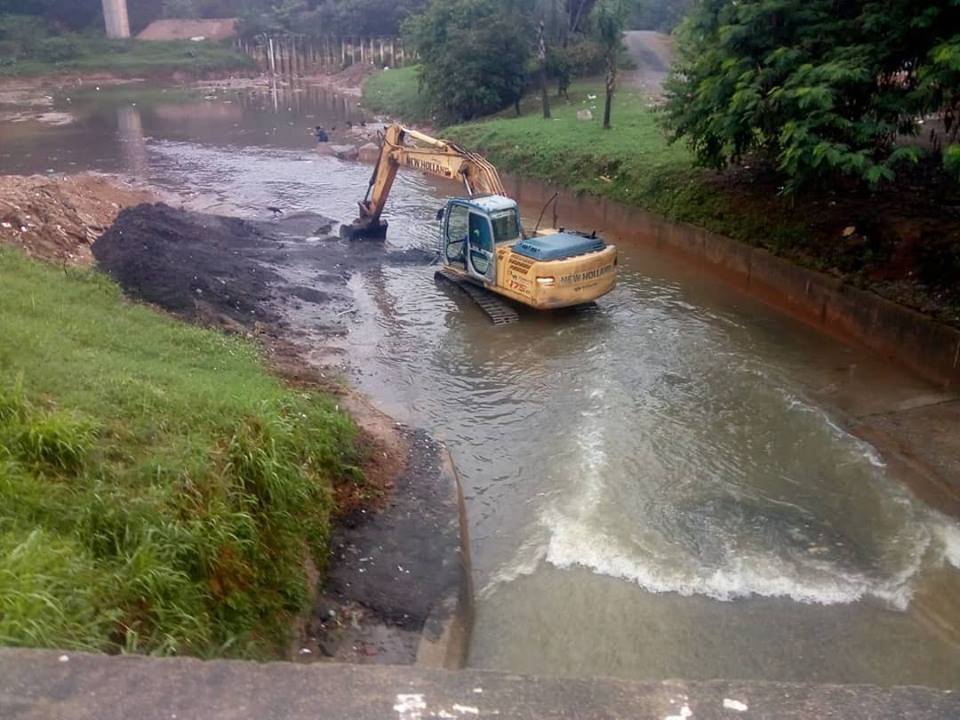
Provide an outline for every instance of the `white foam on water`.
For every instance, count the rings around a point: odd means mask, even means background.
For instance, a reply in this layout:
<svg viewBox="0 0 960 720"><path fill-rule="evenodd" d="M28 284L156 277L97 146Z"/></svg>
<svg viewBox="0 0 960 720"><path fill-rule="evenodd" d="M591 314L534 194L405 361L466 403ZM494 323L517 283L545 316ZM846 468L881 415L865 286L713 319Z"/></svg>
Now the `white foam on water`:
<svg viewBox="0 0 960 720"><path fill-rule="evenodd" d="M535 537L523 543L509 563L494 574L477 595L482 599L488 598L500 585L509 583L521 577L534 574L545 557L547 548L543 538Z"/></svg>
<svg viewBox="0 0 960 720"><path fill-rule="evenodd" d="M665 567L647 563L641 555L591 526L555 511L546 517L551 532L544 560L561 569L584 567L596 573L629 581L650 592L659 593L673 592L685 596L702 595L721 601L728 601L747 596L784 597L802 603L826 605L852 603L867 597L874 597L902 610L908 606L912 593L910 582L920 567L929 538L924 542L922 538L902 570L887 578L875 579L862 574L847 572L820 562L804 567L794 567L773 556L751 553L739 555L725 566L717 569L691 568L692 564Z"/></svg>
<svg viewBox="0 0 960 720"><path fill-rule="evenodd" d="M873 445L851 434L838 425L829 415L826 411L803 400L787 390L778 387L778 391L787 403L789 408L812 414L822 421L830 429L831 433L837 440L849 444L857 449L860 453L874 468L885 469L887 465Z"/></svg>
<svg viewBox="0 0 960 720"><path fill-rule="evenodd" d="M934 535L939 542L944 560L955 568L960 569L960 525L946 516L934 511L931 523Z"/></svg>

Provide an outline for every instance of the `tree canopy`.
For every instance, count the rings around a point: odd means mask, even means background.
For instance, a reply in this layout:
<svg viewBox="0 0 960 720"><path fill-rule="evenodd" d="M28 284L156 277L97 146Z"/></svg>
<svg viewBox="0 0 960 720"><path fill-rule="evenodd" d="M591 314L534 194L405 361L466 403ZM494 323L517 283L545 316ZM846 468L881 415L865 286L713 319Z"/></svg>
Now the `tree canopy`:
<svg viewBox="0 0 960 720"><path fill-rule="evenodd" d="M603 122L603 129L610 129L612 101L617 79L617 73L623 49L623 36L627 18L631 9L629 0L599 0L591 12L590 21L592 33L601 49L605 64L605 100Z"/></svg>
<svg viewBox="0 0 960 720"><path fill-rule="evenodd" d="M423 8L428 0L127 0L130 16L135 32L159 17L193 18L206 17L242 17L252 29L358 35L390 35L398 33L401 22L411 13ZM103 25L101 0L0 0L0 15L30 15L44 18L56 28L79 30Z"/></svg>
<svg viewBox="0 0 960 720"><path fill-rule="evenodd" d="M536 33L532 25L528 5L508 0L433 0L424 12L409 19L404 26L406 32L420 56L420 84L433 102L436 110L444 120L468 120L503 108L517 101L523 92Z"/></svg>
<svg viewBox="0 0 960 720"><path fill-rule="evenodd" d="M924 127L917 122L928 116L939 116L944 129L925 139L931 153L943 153L948 160L960 153L948 144L956 140L960 93L960 0L699 0L679 31L679 62L667 83L665 123L674 138L687 140L703 165L719 167L756 155L775 164L786 177L788 192L812 183L848 176L873 187L893 179L902 164L915 162L925 149L901 140L917 136Z"/></svg>
<svg viewBox="0 0 960 720"><path fill-rule="evenodd" d="M630 20L630 27L634 29L647 30L657 30L665 32L669 32L679 24L693 5L693 0L636 0L635 7Z"/></svg>

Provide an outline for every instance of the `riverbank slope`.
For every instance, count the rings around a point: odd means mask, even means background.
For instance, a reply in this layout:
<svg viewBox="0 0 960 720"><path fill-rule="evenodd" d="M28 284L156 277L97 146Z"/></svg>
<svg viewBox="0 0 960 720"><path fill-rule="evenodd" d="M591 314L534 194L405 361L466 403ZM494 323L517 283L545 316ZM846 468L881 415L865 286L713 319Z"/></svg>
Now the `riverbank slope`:
<svg viewBox="0 0 960 720"><path fill-rule="evenodd" d="M87 230L111 223L121 204L142 201L141 192L120 188L95 203L74 190L104 185L103 178L80 179L61 185L21 178L24 196L3 214L4 230L21 249L0 246L0 370L5 379L0 384L0 547L5 561L0 569L0 644L108 651L277 658L285 651L292 619L307 607L310 595L305 558L323 568L327 560L335 484L358 480L361 452L355 425L329 396L314 388L289 386L272 374L249 338L197 328L124 298L118 286L98 272L80 266L89 256L85 234L76 238L70 223L50 220L75 214ZM56 265L25 257L23 249ZM63 239L45 232L63 229Z"/></svg>

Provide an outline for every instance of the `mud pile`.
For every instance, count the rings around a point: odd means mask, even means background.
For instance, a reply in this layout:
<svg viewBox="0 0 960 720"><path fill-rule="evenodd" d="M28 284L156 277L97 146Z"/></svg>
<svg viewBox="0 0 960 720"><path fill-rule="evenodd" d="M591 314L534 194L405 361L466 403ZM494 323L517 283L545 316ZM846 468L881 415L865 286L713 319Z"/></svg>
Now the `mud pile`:
<svg viewBox="0 0 960 720"><path fill-rule="evenodd" d="M256 258L269 259L270 252L278 250L278 244L253 223L241 219L179 210L162 203L124 209L113 225L94 243L93 252L99 265L121 284L127 294L166 309L191 320L220 321L227 318L245 325L273 320L273 315L266 307L271 295L270 284L277 276Z"/></svg>
<svg viewBox="0 0 960 720"><path fill-rule="evenodd" d="M37 176L0 176L0 242L22 248L30 256L49 261L76 264L90 264L93 258L89 247L99 234L109 227L122 209L153 200L150 193L126 184L116 178L94 175L79 175L60 179Z"/></svg>

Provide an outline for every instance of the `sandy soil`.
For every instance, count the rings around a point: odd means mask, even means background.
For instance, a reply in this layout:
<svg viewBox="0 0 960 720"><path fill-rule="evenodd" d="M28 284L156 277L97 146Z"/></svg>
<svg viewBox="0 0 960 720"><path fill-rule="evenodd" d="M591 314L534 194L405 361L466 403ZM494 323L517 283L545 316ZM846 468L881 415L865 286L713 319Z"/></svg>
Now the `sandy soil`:
<svg viewBox="0 0 960 720"><path fill-rule="evenodd" d="M153 22L137 35L137 39L159 41L188 40L197 37L201 37L208 41L221 41L237 37L237 18L216 18L214 19L167 19L157 20Z"/></svg>
<svg viewBox="0 0 960 720"><path fill-rule="evenodd" d="M153 200L153 195L145 189L128 184L115 177L89 174L58 179L42 176L0 176L0 242L22 248L30 256L49 261L84 265L92 263L91 243L112 224L122 209Z"/></svg>

